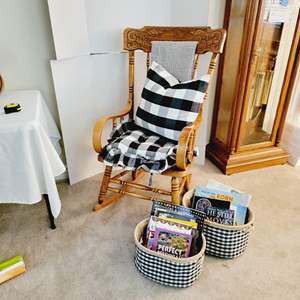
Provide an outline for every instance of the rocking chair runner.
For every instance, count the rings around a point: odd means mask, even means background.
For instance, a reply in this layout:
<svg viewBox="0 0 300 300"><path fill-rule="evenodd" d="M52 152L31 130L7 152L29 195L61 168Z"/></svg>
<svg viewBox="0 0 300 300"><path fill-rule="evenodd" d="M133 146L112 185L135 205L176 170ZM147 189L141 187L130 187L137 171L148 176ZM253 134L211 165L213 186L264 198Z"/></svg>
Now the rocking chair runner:
<svg viewBox="0 0 300 300"><path fill-rule="evenodd" d="M93 134L93 143L95 151L98 153L98 160L103 161L101 154L103 148L101 142L102 133L106 122L111 120L113 128L116 128L118 121L122 121L127 116L133 120L134 108L134 72L135 50L141 50L147 53L147 59L146 63L148 69L150 64L151 41L197 41L198 43L196 50L194 64L194 69L193 73L195 74L198 65L199 55L208 52L212 52L208 73L211 77L215 68L218 54L222 52L227 32L223 29L217 29L213 30L208 27L157 27L149 26L138 29L128 28L124 30L124 50L128 50L129 54L129 94L127 107L119 114L104 117L97 121ZM203 107L202 106L194 123L183 128L181 132L177 147L176 158L176 166L161 173L162 175L171 177L171 191L156 188L137 183L139 177L145 172L140 169L132 172L131 180L127 181L120 179L131 171L125 170L111 178L112 170L112 166L106 166L100 189L98 200L98 204L93 209L98 210L103 208L118 200L125 194L148 200L158 199L156 197L130 191L134 189L150 192L158 194L171 196L172 203L176 204L180 204L180 194L184 191L190 189L191 177L190 166L193 160L196 137L197 130L201 124ZM107 190L113 192L112 197L106 197ZM111 184L119 186L112 188ZM207 99L207 91L205 97Z"/></svg>

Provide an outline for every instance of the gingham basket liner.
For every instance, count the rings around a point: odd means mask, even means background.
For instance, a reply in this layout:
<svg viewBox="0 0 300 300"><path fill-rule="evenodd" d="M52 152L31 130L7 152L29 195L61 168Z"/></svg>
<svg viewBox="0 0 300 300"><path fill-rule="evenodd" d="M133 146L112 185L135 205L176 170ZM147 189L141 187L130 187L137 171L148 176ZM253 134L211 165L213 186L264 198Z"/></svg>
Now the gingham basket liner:
<svg viewBox="0 0 300 300"><path fill-rule="evenodd" d="M145 228L148 222L148 218L138 224L135 231L135 242L136 246L135 263L138 270L146 277L158 283L169 286L182 288L191 286L200 275L203 269L205 246L205 239L202 234L203 242L201 251L196 255L192 257L181 259L174 258L150 250L139 243L141 228Z"/></svg>
<svg viewBox="0 0 300 300"><path fill-rule="evenodd" d="M253 227L254 217L252 212L248 207L248 220L247 224L243 225L235 226L219 224L205 219L203 234L204 233L206 240L206 249L205 254L211 255L222 258L235 258L241 255L246 250L248 243L249 235ZM190 204L190 200L194 192L195 191L191 190L185 194L183 200L183 205L189 208Z"/></svg>

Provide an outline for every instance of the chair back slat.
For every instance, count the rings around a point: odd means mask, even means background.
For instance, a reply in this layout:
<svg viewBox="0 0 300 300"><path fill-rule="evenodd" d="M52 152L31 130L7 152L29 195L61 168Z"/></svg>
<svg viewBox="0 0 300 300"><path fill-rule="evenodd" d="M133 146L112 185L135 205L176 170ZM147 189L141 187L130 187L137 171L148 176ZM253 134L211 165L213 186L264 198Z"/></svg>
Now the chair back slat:
<svg viewBox="0 0 300 300"><path fill-rule="evenodd" d="M197 72L199 61L199 54L196 54L195 57L193 66L192 79L195 79Z"/></svg>
<svg viewBox="0 0 300 300"><path fill-rule="evenodd" d="M130 50L129 53L128 57L129 63L129 67L128 86L128 101L130 105L131 103L131 110L129 116L130 119L133 119L134 109L134 70L135 58L135 54L134 50Z"/></svg>

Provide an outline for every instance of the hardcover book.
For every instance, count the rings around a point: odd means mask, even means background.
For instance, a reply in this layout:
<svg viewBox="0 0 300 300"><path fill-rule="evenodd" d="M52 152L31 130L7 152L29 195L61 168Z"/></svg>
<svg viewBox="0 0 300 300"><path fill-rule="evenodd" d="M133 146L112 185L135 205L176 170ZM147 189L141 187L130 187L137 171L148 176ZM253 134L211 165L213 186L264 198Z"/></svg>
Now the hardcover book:
<svg viewBox="0 0 300 300"><path fill-rule="evenodd" d="M243 204L248 204L251 199L249 201L249 195L244 194L233 190L221 190L217 188L212 188L212 184L210 187L200 187L196 188L194 196L192 203L192 207L197 210L205 212L208 218L213 221L223 224L230 225L240 225L245 224L247 212L247 207Z"/></svg>
<svg viewBox="0 0 300 300"><path fill-rule="evenodd" d="M198 187L195 191L192 207L196 209L201 211L205 211L206 207L212 206L215 207L223 209L229 209L230 207L231 202L233 198L232 194L228 192L222 192L222 191L204 187Z"/></svg>
<svg viewBox="0 0 300 300"><path fill-rule="evenodd" d="M195 191L193 202L193 208L200 211L204 212L209 220L222 224L229 225L233 225L234 221L235 211L231 207L231 202L233 198L231 194L226 192L224 193L218 190L202 187L198 187Z"/></svg>

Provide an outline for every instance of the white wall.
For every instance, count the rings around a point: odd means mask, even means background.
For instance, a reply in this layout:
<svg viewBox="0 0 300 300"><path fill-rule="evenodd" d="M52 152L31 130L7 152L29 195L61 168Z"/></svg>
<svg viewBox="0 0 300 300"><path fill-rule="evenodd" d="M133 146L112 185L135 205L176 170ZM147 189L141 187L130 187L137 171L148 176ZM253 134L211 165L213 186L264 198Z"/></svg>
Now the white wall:
<svg viewBox="0 0 300 300"><path fill-rule="evenodd" d="M172 0L172 25L177 26L207 26L208 18L208 14L210 2L209 0ZM224 0L219 0L222 1Z"/></svg>
<svg viewBox="0 0 300 300"><path fill-rule="evenodd" d="M97 156L92 147L92 136L93 128L97 120L103 116L115 113L124 108L127 102L127 84L128 80L126 67L127 63L127 57L125 53L121 54L116 53L112 54L81 56L60 61L55 60L51 62L56 93L63 135L70 183L72 184L103 171L103 166L97 160Z"/></svg>
<svg viewBox="0 0 300 300"><path fill-rule="evenodd" d="M171 0L154 0L150 2L146 0L108 1L100 0L48 0L50 12L55 45L59 59L51 62L60 116L70 182L72 184L96 174L101 170L101 166L92 147L92 134L95 121L99 118L110 113L115 113L122 110L125 106L128 94L127 90L128 78L127 55L122 50L122 33L125 26L141 27L148 24L163 25L170 25L171 19ZM79 40L73 37L71 28L79 28ZM95 55L87 55L85 46L88 38L90 46L89 53L99 53ZM87 8L84 19L82 11L83 7ZM68 13L72 5L72 14ZM139 80L139 87L144 80Z"/></svg>
<svg viewBox="0 0 300 300"><path fill-rule="evenodd" d="M112 0L108 1L102 0L85 0L87 25L89 36L91 53L105 52L110 51L122 51L122 32L125 27L142 27L145 25L154 25L158 26L169 25L171 24L171 14L172 0L119 0Z"/></svg>
<svg viewBox="0 0 300 300"><path fill-rule="evenodd" d="M186 1L180 0L173 0L172 11L172 25L177 26L208 26L215 28L223 27L223 20L226 0L190 0ZM209 96L205 104L202 123L199 129L199 140L198 144L200 151L197 163L201 165L204 164L205 158L205 150L206 146L209 142L214 102L217 72L218 72L217 67L214 75L211 79L209 91ZM200 75L207 71L209 62L211 55L205 55L200 59L198 75Z"/></svg>
<svg viewBox="0 0 300 300"><path fill-rule="evenodd" d="M48 0L48 3L51 21L56 54L56 58L60 59L90 54L90 48L87 28L86 15L85 0Z"/></svg>
<svg viewBox="0 0 300 300"><path fill-rule="evenodd" d="M108 2L104 0L73 0L71 18L68 13L70 0L48 0L51 13L51 18L55 43L59 43L56 47L60 53L76 52L81 49L80 39L76 40L68 34L70 28L78 28L87 26L87 30L79 31L85 41L88 37L90 48L90 53L98 53L92 56L78 52L79 57L61 59L52 62L52 68L61 120L68 166L70 182L74 183L97 173L100 169L91 145L92 130L96 117L100 117L110 112L112 107L116 113L124 107L121 103L127 97L127 93L124 89L124 84L127 85L127 80L121 81L121 77L111 77L110 81L111 72L116 70L121 74L127 74L127 64L122 63L122 59L127 56L122 51L122 32L125 27L141 27L145 25L192 26L222 25L224 6L225 0L190 0L186 1L180 0L127 0L122 1L112 0ZM205 147L208 140L207 128L210 118L208 113L212 110L214 91L214 84L211 85L212 92L208 100L199 136L199 146L201 153L198 162L203 164L205 156ZM145 62L136 64L138 84L136 86L136 96L134 100L138 100L145 76ZM200 63L200 74L207 70L210 56L206 56ZM82 18L82 6L85 1L86 19ZM75 114L79 118L72 118Z"/></svg>
<svg viewBox="0 0 300 300"><path fill-rule="evenodd" d="M6 89L36 89L41 91L44 96L51 111L57 122L58 120L57 109L49 60L55 56L48 10L47 2L42 0L0 0L0 71L5 81Z"/></svg>
<svg viewBox="0 0 300 300"><path fill-rule="evenodd" d="M284 148L286 148L289 154L289 161L292 165L296 166L300 166L300 69L299 67L297 74L291 100L286 122L283 133L281 144Z"/></svg>

